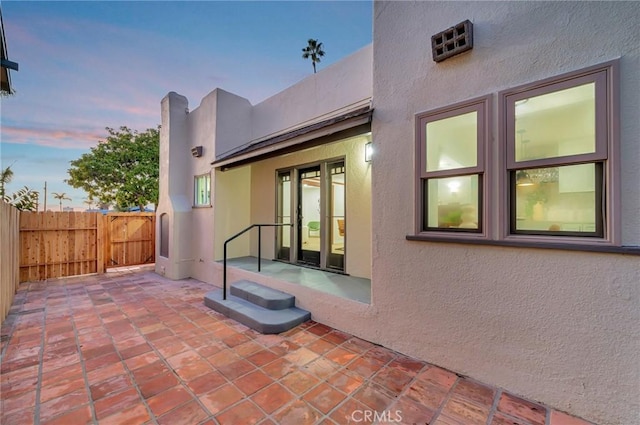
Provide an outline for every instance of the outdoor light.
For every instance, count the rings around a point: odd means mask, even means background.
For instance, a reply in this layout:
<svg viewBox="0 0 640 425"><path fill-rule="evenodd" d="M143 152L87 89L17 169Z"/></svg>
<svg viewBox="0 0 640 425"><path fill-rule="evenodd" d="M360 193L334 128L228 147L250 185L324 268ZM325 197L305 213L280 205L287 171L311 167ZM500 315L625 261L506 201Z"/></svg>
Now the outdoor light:
<svg viewBox="0 0 640 425"><path fill-rule="evenodd" d="M365 162L371 162L373 153L373 147L372 142L367 142L369 143L365 144Z"/></svg>

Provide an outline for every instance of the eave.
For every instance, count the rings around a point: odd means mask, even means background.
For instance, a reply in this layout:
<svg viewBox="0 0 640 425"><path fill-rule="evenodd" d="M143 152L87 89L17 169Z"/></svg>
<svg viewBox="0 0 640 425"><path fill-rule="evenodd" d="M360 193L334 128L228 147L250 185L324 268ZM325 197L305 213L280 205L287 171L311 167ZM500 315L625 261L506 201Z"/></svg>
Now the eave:
<svg viewBox="0 0 640 425"><path fill-rule="evenodd" d="M256 142L239 150L220 157L211 163L216 168L225 170L261 160L329 143L345 138L350 137L370 131L370 126L373 110L369 104L356 110L281 134Z"/></svg>

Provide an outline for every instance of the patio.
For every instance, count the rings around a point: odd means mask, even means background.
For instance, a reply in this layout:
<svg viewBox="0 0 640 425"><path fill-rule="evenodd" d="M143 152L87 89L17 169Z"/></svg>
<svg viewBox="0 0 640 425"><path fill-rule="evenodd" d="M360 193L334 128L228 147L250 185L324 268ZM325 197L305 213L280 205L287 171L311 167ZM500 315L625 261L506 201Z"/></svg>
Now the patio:
<svg viewBox="0 0 640 425"><path fill-rule="evenodd" d="M297 284L337 296L369 304L371 300L371 279L357 277L295 265L279 261L262 259L261 264L261 275L274 277L281 280ZM241 257L228 259L228 266L256 273L258 269L258 262L256 257Z"/></svg>
<svg viewBox="0 0 640 425"><path fill-rule="evenodd" d="M1 331L1 424L28 424L310 424L387 423L449 425L478 424L505 425L588 425L589 423L478 382L314 322L308 322L280 335L261 335L204 307L203 296L212 286L193 280L170 281L146 269L123 270L105 274L22 284Z"/></svg>

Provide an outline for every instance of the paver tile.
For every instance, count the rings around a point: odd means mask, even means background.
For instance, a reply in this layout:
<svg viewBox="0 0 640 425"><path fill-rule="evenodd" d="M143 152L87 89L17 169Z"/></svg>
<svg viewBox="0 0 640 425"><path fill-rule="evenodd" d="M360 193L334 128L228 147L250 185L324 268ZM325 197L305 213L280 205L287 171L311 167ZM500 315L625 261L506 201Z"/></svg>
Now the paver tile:
<svg viewBox="0 0 640 425"><path fill-rule="evenodd" d="M546 408L540 405L512 395L507 393L503 393L498 404L498 409L499 411L510 415L516 418L519 418L528 421L534 425L544 425L546 418Z"/></svg>
<svg viewBox="0 0 640 425"><path fill-rule="evenodd" d="M251 398L260 408L269 414L277 410L294 399L295 397L291 392L278 383L275 383L267 387L254 394Z"/></svg>
<svg viewBox="0 0 640 425"><path fill-rule="evenodd" d="M274 414L273 416L277 423L281 425L311 425L317 423L322 416L322 414L303 400L296 400Z"/></svg>
<svg viewBox="0 0 640 425"><path fill-rule="evenodd" d="M294 424L341 425L351 423L459 425L587 425L593 424L431 365L311 320L279 335L263 335L204 307L202 299L212 286L190 279L176 282L148 272L123 271L97 275L22 284L7 318L2 325L0 390L2 395L1 424L6 425L98 423L105 424L213 425L218 424Z"/></svg>
<svg viewBox="0 0 640 425"><path fill-rule="evenodd" d="M200 400L210 413L214 415L234 404L246 396L232 384L227 384L219 388L200 397Z"/></svg>
<svg viewBox="0 0 640 425"><path fill-rule="evenodd" d="M266 417L256 405L249 401L245 400L222 413L216 416L216 420L222 425L234 425L238 424L249 425L253 425L258 423Z"/></svg>
<svg viewBox="0 0 640 425"><path fill-rule="evenodd" d="M170 389L148 399L147 402L154 415L158 417L179 406L193 399L192 396L181 386L179 385Z"/></svg>

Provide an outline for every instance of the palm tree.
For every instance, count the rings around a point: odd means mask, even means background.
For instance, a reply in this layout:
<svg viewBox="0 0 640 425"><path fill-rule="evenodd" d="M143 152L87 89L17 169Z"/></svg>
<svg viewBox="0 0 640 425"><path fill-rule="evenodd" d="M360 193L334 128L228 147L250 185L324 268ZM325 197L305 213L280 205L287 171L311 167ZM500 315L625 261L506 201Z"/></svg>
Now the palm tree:
<svg viewBox="0 0 640 425"><path fill-rule="evenodd" d="M63 209L62 204L63 200L70 200L72 199L68 197L65 192L60 193L52 192L52 194L54 198L59 200L60 207L60 211L64 210Z"/></svg>
<svg viewBox="0 0 640 425"><path fill-rule="evenodd" d="M8 166L1 171L0 176L0 198L3 198L5 195L5 185L9 183L12 179L14 173L11 169L11 166Z"/></svg>
<svg viewBox="0 0 640 425"><path fill-rule="evenodd" d="M88 210L91 210L94 203L94 202L91 198L87 198L83 203L87 205L88 205Z"/></svg>
<svg viewBox="0 0 640 425"><path fill-rule="evenodd" d="M303 53L302 57L305 59L311 58L313 67L314 73L316 73L316 63L321 62L320 57L324 56L325 52L322 49L322 42L318 43L318 39L308 39L308 46L302 49Z"/></svg>

